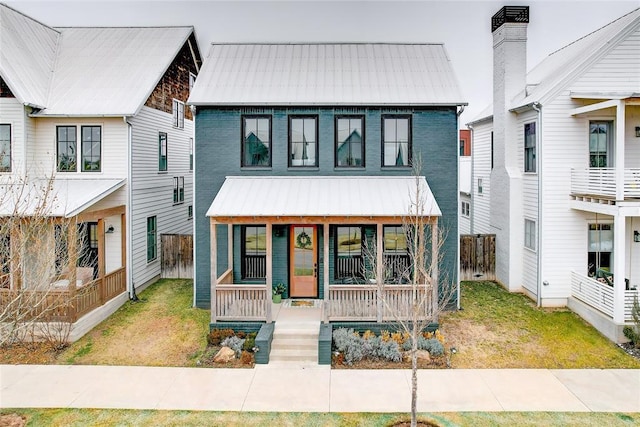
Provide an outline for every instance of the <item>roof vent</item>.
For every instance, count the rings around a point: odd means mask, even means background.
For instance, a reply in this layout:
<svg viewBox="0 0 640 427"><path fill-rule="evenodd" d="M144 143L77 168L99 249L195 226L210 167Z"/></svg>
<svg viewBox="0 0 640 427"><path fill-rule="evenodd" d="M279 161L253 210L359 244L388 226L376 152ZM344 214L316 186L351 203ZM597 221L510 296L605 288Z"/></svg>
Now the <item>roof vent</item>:
<svg viewBox="0 0 640 427"><path fill-rule="evenodd" d="M492 18L491 23L492 27L491 31L493 32L505 23L529 23L529 6L505 6L497 12Z"/></svg>

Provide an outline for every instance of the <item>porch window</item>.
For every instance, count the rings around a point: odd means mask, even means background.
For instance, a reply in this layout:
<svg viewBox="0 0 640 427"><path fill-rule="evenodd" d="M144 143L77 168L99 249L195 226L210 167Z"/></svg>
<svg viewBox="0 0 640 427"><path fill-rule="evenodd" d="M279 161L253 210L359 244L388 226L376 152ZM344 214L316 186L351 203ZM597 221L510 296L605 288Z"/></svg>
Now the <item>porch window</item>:
<svg viewBox="0 0 640 427"><path fill-rule="evenodd" d="M98 172L101 171L101 126L81 126L82 144L82 171Z"/></svg>
<svg viewBox="0 0 640 427"><path fill-rule="evenodd" d="M536 172L536 123L528 123L524 125L524 172Z"/></svg>
<svg viewBox="0 0 640 427"><path fill-rule="evenodd" d="M525 219L524 224L524 247L536 251L536 222L532 220Z"/></svg>
<svg viewBox="0 0 640 427"><path fill-rule="evenodd" d="M289 167L318 167L318 158L317 154L318 150L318 120L317 116L291 116L289 120Z"/></svg>
<svg viewBox="0 0 640 427"><path fill-rule="evenodd" d="M401 281L408 278L410 271L410 263L406 235L403 226L383 226L383 259L385 271L385 282L394 282Z"/></svg>
<svg viewBox="0 0 640 427"><path fill-rule="evenodd" d="M589 159L591 168L612 167L613 165L613 156L611 155L613 150L613 141L612 122L608 121L591 121L589 131Z"/></svg>
<svg viewBox="0 0 640 427"><path fill-rule="evenodd" d="M57 126L57 172L76 172L77 168L77 133L76 126Z"/></svg>
<svg viewBox="0 0 640 427"><path fill-rule="evenodd" d="M356 227L348 226L346 227L336 227L335 251L336 253L335 275L336 279L342 279L363 278L362 241L362 227Z"/></svg>
<svg viewBox="0 0 640 427"><path fill-rule="evenodd" d="M158 164L159 171L167 171L168 163L167 159L168 155L168 148L167 133L163 132L159 133L158 159L159 163Z"/></svg>
<svg viewBox="0 0 640 427"><path fill-rule="evenodd" d="M157 259L157 216L152 216L147 218L147 262L153 261Z"/></svg>
<svg viewBox="0 0 640 427"><path fill-rule="evenodd" d="M266 278L266 226L242 226L242 279L262 279Z"/></svg>
<svg viewBox="0 0 640 427"><path fill-rule="evenodd" d="M599 270L607 272L611 272L613 247L613 233L612 224L593 223L588 225L588 274L592 277L597 276Z"/></svg>
<svg viewBox="0 0 640 427"><path fill-rule="evenodd" d="M267 167L271 166L271 118L268 116L244 116L242 123L242 133L243 137L242 148L242 167L263 166Z"/></svg>
<svg viewBox="0 0 640 427"><path fill-rule="evenodd" d="M336 143L335 164L338 167L364 167L364 118L361 116L343 116L336 118L336 125L335 129L336 135L335 139Z"/></svg>
<svg viewBox="0 0 640 427"><path fill-rule="evenodd" d="M180 129L184 128L184 121L185 113L184 109L185 107L184 103L178 100L173 99L172 105L173 117L173 126Z"/></svg>
<svg viewBox="0 0 640 427"><path fill-rule="evenodd" d="M0 124L0 172L11 172L11 124Z"/></svg>
<svg viewBox="0 0 640 427"><path fill-rule="evenodd" d="M411 166L411 125L410 116L384 116L382 125L383 129L383 166L401 166L406 167Z"/></svg>

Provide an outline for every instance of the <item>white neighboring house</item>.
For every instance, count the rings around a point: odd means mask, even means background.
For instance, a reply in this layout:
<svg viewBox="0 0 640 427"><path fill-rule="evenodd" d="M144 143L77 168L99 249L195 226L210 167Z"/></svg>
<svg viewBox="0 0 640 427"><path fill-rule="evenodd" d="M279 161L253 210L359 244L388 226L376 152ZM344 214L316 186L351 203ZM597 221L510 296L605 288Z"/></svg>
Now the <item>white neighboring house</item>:
<svg viewBox="0 0 640 427"><path fill-rule="evenodd" d="M146 286L160 277L160 235L165 233L192 234L193 134L192 112L184 106L202 62L193 27L147 27L109 28L87 27L51 28L5 5L0 4L0 198L11 199L11 189L22 184L34 188L51 179L56 200L48 214L57 221L69 221L84 225L86 251L92 255L71 265L59 266L50 258L52 276L64 281L58 283L67 292L96 292L100 298L73 310L64 320L78 321L71 338L76 339L127 299L127 295ZM22 259L20 267L1 262L0 291L29 288L29 259ZM92 268L92 277L80 280L81 272L73 267ZM13 208L5 202L0 216L10 214ZM1 236L5 245L12 236Z"/></svg>
<svg viewBox="0 0 640 427"><path fill-rule="evenodd" d="M496 273L499 281L512 292L524 292L543 306L569 306L613 341L623 341L622 326L631 321L631 307L640 287L640 8L553 53L527 73L526 50L528 7L506 7L492 17L494 53L494 105L469 125L473 130L473 173L471 233L496 233Z"/></svg>
<svg viewBox="0 0 640 427"><path fill-rule="evenodd" d="M466 129L459 130L460 138L459 164L458 168L459 178L458 184L460 201L459 212L459 235L470 234L471 195L471 169L472 165L471 148L470 131Z"/></svg>

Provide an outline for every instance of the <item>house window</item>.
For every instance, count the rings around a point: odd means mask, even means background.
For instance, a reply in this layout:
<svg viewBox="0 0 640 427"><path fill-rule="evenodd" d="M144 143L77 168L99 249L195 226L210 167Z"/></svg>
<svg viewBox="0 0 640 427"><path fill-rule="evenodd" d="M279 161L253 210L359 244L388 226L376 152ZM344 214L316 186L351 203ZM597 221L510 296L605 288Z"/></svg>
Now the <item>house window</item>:
<svg viewBox="0 0 640 427"><path fill-rule="evenodd" d="M57 172L76 172L77 168L77 133L76 126L57 126Z"/></svg>
<svg viewBox="0 0 640 427"><path fill-rule="evenodd" d="M242 279L264 279L266 276L266 226L243 226L241 230L242 234Z"/></svg>
<svg viewBox="0 0 640 427"><path fill-rule="evenodd" d="M159 161L158 165L159 171L167 171L168 163L167 159L168 155L167 150L168 148L167 133L163 132L159 132L159 146L158 157Z"/></svg>
<svg viewBox="0 0 640 427"><path fill-rule="evenodd" d="M243 137L242 148L242 166L271 166L271 118L268 116L244 116L242 122L242 133Z"/></svg>
<svg viewBox="0 0 640 427"><path fill-rule="evenodd" d="M362 237L363 235L361 227L350 226L342 227L336 227L335 250L336 254L335 275L336 279L344 279L359 278L363 277Z"/></svg>
<svg viewBox="0 0 640 427"><path fill-rule="evenodd" d="M190 138L189 141L189 170L192 171L193 171L193 138Z"/></svg>
<svg viewBox="0 0 640 427"><path fill-rule="evenodd" d="M482 178L478 178L478 185L477 183L478 190L478 194L482 194L483 192L483 180Z"/></svg>
<svg viewBox="0 0 640 427"><path fill-rule="evenodd" d="M527 248L536 251L536 222L532 220L525 219L524 226L524 246Z"/></svg>
<svg viewBox="0 0 640 427"><path fill-rule="evenodd" d="M490 146L491 144L490 151L490 167L492 171L494 167L494 133L492 130L491 135L491 139Z"/></svg>
<svg viewBox="0 0 640 427"><path fill-rule="evenodd" d="M406 235L403 226L383 226L383 254L384 276L385 282L403 282L409 279L411 270Z"/></svg>
<svg viewBox="0 0 640 427"><path fill-rule="evenodd" d="M193 205L189 205L188 208L188 219L192 219L193 217Z"/></svg>
<svg viewBox="0 0 640 427"><path fill-rule="evenodd" d="M383 166L410 166L411 158L411 124L409 116L388 116L383 118Z"/></svg>
<svg viewBox="0 0 640 427"><path fill-rule="evenodd" d="M318 141L317 134L318 136L318 119L314 116L291 116L289 123L289 166L296 167L318 167L317 149Z"/></svg>
<svg viewBox="0 0 640 427"><path fill-rule="evenodd" d="M185 106L184 103L178 100L174 99L173 102L173 126L179 128L184 128L184 116L185 112L184 110Z"/></svg>
<svg viewBox="0 0 640 427"><path fill-rule="evenodd" d="M11 124L0 124L0 172L11 172Z"/></svg>
<svg viewBox="0 0 640 427"><path fill-rule="evenodd" d="M173 199L173 203L175 204L179 204L184 202L184 177L174 177Z"/></svg>
<svg viewBox="0 0 640 427"><path fill-rule="evenodd" d="M101 126L81 126L82 144L82 171L101 171Z"/></svg>
<svg viewBox="0 0 640 427"><path fill-rule="evenodd" d="M470 214L470 203L465 201L462 201L461 204L461 215L468 218Z"/></svg>
<svg viewBox="0 0 640 427"><path fill-rule="evenodd" d="M611 155L613 151L613 141L612 122L608 121L590 121L589 138L589 159L591 168L612 167L613 165L613 156Z"/></svg>
<svg viewBox="0 0 640 427"><path fill-rule="evenodd" d="M157 216L152 216L147 218L147 262L153 261L157 259Z"/></svg>
<svg viewBox="0 0 640 427"><path fill-rule="evenodd" d="M462 139L460 139L459 142L459 155L460 157L465 156L465 146L464 142L466 142Z"/></svg>
<svg viewBox="0 0 640 427"><path fill-rule="evenodd" d="M614 239L612 224L592 223L588 225L588 274L593 277L598 276L600 272L611 272L613 247Z"/></svg>
<svg viewBox="0 0 640 427"><path fill-rule="evenodd" d="M189 92L191 92L195 84L196 79L196 75L195 74L190 72L189 75Z"/></svg>
<svg viewBox="0 0 640 427"><path fill-rule="evenodd" d="M336 142L335 165L338 167L364 167L364 118L360 116L356 117L336 117Z"/></svg>
<svg viewBox="0 0 640 427"><path fill-rule="evenodd" d="M528 123L524 125L524 172L536 172L536 128L535 123Z"/></svg>

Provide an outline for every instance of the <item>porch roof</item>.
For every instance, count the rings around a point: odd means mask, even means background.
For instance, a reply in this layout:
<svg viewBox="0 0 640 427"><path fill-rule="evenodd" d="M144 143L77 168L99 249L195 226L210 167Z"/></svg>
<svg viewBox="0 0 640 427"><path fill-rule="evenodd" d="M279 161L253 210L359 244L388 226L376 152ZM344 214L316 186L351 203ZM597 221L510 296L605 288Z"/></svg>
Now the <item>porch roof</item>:
<svg viewBox="0 0 640 427"><path fill-rule="evenodd" d="M56 179L51 180L43 179L7 183L0 185L0 216L16 215L21 216L32 216L37 215L69 218L75 216L120 188L125 184L125 179Z"/></svg>
<svg viewBox="0 0 640 427"><path fill-rule="evenodd" d="M423 217L441 216L441 211L424 177L404 176L379 177L361 176L338 177L330 176L267 176L253 177L227 177L207 212L207 216L224 221L231 218L247 218L326 217L371 218L400 218L407 215L419 189L424 208Z"/></svg>

